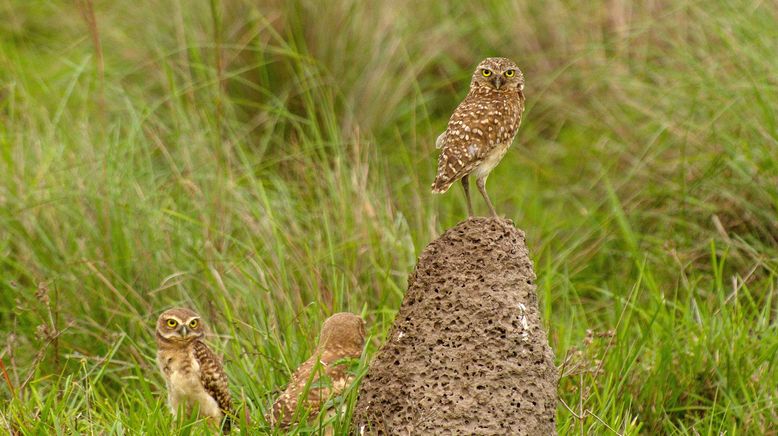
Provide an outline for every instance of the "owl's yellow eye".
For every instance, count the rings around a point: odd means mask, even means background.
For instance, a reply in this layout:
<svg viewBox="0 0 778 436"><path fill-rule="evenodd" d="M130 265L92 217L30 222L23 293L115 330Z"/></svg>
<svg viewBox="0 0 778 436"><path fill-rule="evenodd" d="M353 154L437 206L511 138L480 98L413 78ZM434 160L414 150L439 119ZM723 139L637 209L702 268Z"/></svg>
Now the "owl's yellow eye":
<svg viewBox="0 0 778 436"><path fill-rule="evenodd" d="M515 70L508 70L503 74L506 75L504 76L509 78L514 76L515 74Z"/></svg>
<svg viewBox="0 0 778 436"><path fill-rule="evenodd" d="M191 321L190 320L189 327L194 329L195 328L198 326L198 322L196 319Z"/></svg>
<svg viewBox="0 0 778 436"><path fill-rule="evenodd" d="M173 328L177 326L177 321L173 319L168 319L166 322L167 326L171 328Z"/></svg>
<svg viewBox="0 0 778 436"><path fill-rule="evenodd" d="M487 69L483 69L482 71L482 75L485 77L489 77L493 74L492 73L491 71Z"/></svg>

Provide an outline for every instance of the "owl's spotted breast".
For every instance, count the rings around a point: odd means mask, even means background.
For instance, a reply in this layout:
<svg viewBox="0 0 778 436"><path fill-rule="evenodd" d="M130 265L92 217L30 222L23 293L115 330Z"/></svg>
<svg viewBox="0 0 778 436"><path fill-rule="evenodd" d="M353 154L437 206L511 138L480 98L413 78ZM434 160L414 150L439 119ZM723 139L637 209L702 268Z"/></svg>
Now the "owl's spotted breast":
<svg viewBox="0 0 778 436"><path fill-rule="evenodd" d="M166 362L166 372L164 368L163 371L169 376L169 383L171 391L180 396L191 397L196 397L202 389L199 375L200 367L193 354L189 352L187 353L177 353L163 358Z"/></svg>

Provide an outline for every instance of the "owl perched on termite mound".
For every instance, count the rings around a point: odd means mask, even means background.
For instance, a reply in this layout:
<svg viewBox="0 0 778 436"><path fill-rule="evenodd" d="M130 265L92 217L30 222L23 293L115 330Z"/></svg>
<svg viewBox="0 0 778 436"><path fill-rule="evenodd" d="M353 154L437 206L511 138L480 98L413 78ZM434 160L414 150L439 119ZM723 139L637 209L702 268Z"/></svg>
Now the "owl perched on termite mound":
<svg viewBox="0 0 778 436"><path fill-rule="evenodd" d="M267 420L273 424L285 428L291 424L298 406L302 401L301 408L307 410L309 416L316 416L323 404L329 399L340 394L354 379L347 371L347 365L337 364L339 360L360 357L365 340L365 321L360 317L351 313L335 313L323 323L317 348L311 357L298 368L293 375L286 390L275 402L271 413L267 415ZM328 380L323 383L320 379L322 372ZM308 386L307 398L300 398Z"/></svg>
<svg viewBox="0 0 778 436"><path fill-rule="evenodd" d="M478 66L472 76L469 92L450 118L447 128L436 140L436 148L442 148L438 162L437 175L432 187L432 193L445 193L454 182L461 179L465 193L469 216L474 216L469 193L468 175L474 174L478 188L485 200L493 216L498 216L486 192L485 185L487 177L491 171L500 161L512 143L519 127L524 106L524 76L516 64L510 59L496 57L483 60Z"/></svg>
<svg viewBox="0 0 778 436"><path fill-rule="evenodd" d="M228 433L231 427L230 416L232 412L231 397L226 376L220 358L212 352L204 342L205 328L198 314L186 308L175 308L163 312L158 319L156 327L157 355L157 364L164 376L167 385L169 405L175 417L180 406L184 406L184 413L190 414L193 408L199 408L199 413L221 427L224 433Z"/></svg>

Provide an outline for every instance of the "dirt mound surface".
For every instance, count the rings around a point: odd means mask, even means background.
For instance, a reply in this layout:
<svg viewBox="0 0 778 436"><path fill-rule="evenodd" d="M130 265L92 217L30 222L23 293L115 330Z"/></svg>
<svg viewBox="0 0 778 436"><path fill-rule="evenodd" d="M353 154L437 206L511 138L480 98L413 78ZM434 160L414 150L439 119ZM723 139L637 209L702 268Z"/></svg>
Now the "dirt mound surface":
<svg viewBox="0 0 778 436"><path fill-rule="evenodd" d="M409 286L386 342L371 363L361 385L354 418L356 434L491 434L542 435L555 434L556 389L558 376L553 355L540 321L533 268L522 231L516 229L510 221L493 218L475 218L461 223L427 246L409 280Z"/></svg>

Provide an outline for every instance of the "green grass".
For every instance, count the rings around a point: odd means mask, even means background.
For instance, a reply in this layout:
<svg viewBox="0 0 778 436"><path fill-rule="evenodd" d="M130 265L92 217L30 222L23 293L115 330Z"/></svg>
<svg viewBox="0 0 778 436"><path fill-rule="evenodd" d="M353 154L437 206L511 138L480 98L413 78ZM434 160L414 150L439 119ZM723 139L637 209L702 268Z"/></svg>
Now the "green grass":
<svg viewBox="0 0 778 436"><path fill-rule="evenodd" d="M252 422L239 424L243 432L267 430L262 415L315 345L315 332L330 313L346 310L364 314L372 336L361 369L379 347L402 300L409 273L425 244L466 216L461 188L441 197L429 194L437 156L434 141L466 89L471 70L482 57L505 54L519 62L526 76L527 111L515 145L490 178L489 190L498 210L526 231L536 270L544 322L561 371L558 425L560 434L775 434L778 423L778 84L778 10L769 4L736 1L582 2L397 2L315 1L97 2L91 21L88 2L0 1L0 357L9 377L0 384L0 429L28 434L130 434L199 433L208 430L200 420L171 418L165 405L163 382L155 367L153 328L157 314L171 305L187 305L201 312L217 334L210 342L224 354L232 391ZM346 433L348 412L336 424ZM345 401L353 408L355 388Z"/></svg>

